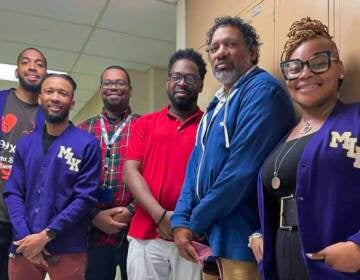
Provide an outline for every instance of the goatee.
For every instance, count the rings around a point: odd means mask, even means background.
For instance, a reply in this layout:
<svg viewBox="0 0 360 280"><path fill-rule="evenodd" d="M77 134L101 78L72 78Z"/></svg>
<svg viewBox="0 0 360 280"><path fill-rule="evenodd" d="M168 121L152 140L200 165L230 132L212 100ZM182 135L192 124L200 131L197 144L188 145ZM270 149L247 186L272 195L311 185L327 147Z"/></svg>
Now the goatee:
<svg viewBox="0 0 360 280"><path fill-rule="evenodd" d="M51 115L47 113L46 114L46 121L50 123L56 124L61 123L65 121L67 117L69 112L62 112L61 114L57 115Z"/></svg>
<svg viewBox="0 0 360 280"><path fill-rule="evenodd" d="M241 76L241 73L240 73L234 69L233 70L227 71L216 71L215 69L214 74L215 78L221 83L226 85L227 84L231 84L235 83L237 79Z"/></svg>
<svg viewBox="0 0 360 280"><path fill-rule="evenodd" d="M41 82L40 82L37 84L31 84L27 82L24 78L19 76L18 78L20 86L23 88L27 91L32 92L30 93L38 94L40 92L41 86Z"/></svg>

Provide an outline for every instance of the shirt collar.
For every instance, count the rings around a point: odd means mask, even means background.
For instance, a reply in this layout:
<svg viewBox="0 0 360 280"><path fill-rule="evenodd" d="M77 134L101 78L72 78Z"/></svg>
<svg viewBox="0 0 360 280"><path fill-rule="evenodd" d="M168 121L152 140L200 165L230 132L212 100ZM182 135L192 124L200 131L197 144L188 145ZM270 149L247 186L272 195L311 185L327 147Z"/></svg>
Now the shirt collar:
<svg viewBox="0 0 360 280"><path fill-rule="evenodd" d="M193 114L184 121L181 123L186 123L192 120L193 119L201 118L201 117L203 113L197 105L197 109L194 114ZM179 119L176 116L171 114L170 109L170 105L168 105L165 110L168 117L174 119Z"/></svg>
<svg viewBox="0 0 360 280"><path fill-rule="evenodd" d="M127 116L132 113L131 107L130 106L124 110L119 116L118 118L113 118L108 116L108 114L104 108L103 107L102 114L107 121L113 124L119 124L117 123L121 122L126 119Z"/></svg>
<svg viewBox="0 0 360 280"><path fill-rule="evenodd" d="M237 86L240 82L243 79L248 75L255 69L258 67L255 65L254 65L239 77L230 89L228 93L226 94L224 90L224 86L223 85L220 89L219 88L215 94L215 97L220 101L225 102L227 98Z"/></svg>

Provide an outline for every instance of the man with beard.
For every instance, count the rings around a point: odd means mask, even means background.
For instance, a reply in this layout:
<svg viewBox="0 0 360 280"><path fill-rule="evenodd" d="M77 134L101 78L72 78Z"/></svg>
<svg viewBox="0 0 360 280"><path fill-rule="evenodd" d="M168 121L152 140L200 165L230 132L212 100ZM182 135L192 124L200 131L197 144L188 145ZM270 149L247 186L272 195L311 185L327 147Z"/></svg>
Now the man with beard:
<svg viewBox="0 0 360 280"><path fill-rule="evenodd" d="M138 116L132 112L129 103L132 88L129 74L125 69L119 66L109 66L104 71L101 76L100 94L104 105L102 112L98 115L91 118L80 124L79 127L93 134L100 142L102 153L102 165L101 182L97 191L98 204L91 212L91 219L92 225L89 235L89 240L88 259L86 277L87 280L114 280L116 275L116 267L120 266L121 276L122 280L127 280L126 265L128 247L127 234L127 229L134 211L134 206L132 202L132 197L122 180L122 172L123 158L127 145L132 125L134 121Z"/></svg>
<svg viewBox="0 0 360 280"><path fill-rule="evenodd" d="M127 269L130 280L156 279L161 280L168 280L171 272L173 280L192 279L200 279L200 266L192 263L180 257L173 241L173 236L170 226L170 219L180 192L187 162L195 141L195 135L202 113L197 105L198 94L203 89L203 82L206 71L205 63L201 55L191 49L178 50L171 56L168 67L167 93L170 101L169 105L160 111L143 116L134 125L124 163L124 180L136 200L136 212L131 223L129 233L129 248Z"/></svg>
<svg viewBox="0 0 360 280"><path fill-rule="evenodd" d="M76 88L76 84L70 76L61 74L49 74L43 81L38 101L45 113L46 121L41 130L37 129L32 133L19 139L14 160L12 173L5 187L4 198L7 205L14 233L13 243L10 249L9 270L9 277L13 280L27 279L32 280L44 279L47 272L51 279L85 279L88 215L96 202L94 193L99 183L100 169L100 148L97 139L90 134L74 126L69 120L69 111L74 105L74 92Z"/></svg>
<svg viewBox="0 0 360 280"><path fill-rule="evenodd" d="M9 278L7 273L9 249L12 237L11 225L8 216L3 199L3 190L6 182L9 178L13 162L16 147L15 142L21 136L29 133L34 129L35 125L38 126L44 123L43 111L38 109L38 94L40 90L40 85L46 74L47 62L45 57L42 52L34 48L27 48L20 52L17 59L17 68L15 73L19 81L19 86L15 89L11 89L0 91L0 112L2 120L2 126L0 132L0 280L5 280Z"/></svg>
<svg viewBox="0 0 360 280"><path fill-rule="evenodd" d="M222 82L222 87L215 93L215 97L210 103L198 130L197 142L188 165L187 174L181 194L172 218L175 240L181 255L190 261L196 262L198 257L191 242L194 236L205 236L208 240L214 256L218 257L223 266L223 280L254 279L259 278L255 259L248 245L248 238L259 226L256 185L259 169L265 159L274 146L294 124L293 110L289 97L276 79L263 70L256 66L259 59L259 38L252 26L237 17L222 17L216 19L207 36L207 47L210 61L215 78Z"/></svg>

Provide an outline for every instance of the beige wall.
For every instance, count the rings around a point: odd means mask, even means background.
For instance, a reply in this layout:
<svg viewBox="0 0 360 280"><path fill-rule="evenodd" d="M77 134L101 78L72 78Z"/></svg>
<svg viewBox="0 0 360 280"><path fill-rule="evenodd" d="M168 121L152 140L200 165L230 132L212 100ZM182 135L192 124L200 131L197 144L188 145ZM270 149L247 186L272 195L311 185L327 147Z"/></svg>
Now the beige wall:
<svg viewBox="0 0 360 280"><path fill-rule="evenodd" d="M150 111L157 110L164 106L166 104L168 104L168 97L166 91L167 70L161 69L153 68L149 74L151 73L152 74L148 76L152 82L151 87L152 93L151 91L152 101L153 99L151 109Z"/></svg>
<svg viewBox="0 0 360 280"><path fill-rule="evenodd" d="M139 114L144 114L158 109L167 104L166 86L167 72L165 69L156 68L152 68L146 72L136 71L129 71L131 81L133 88L130 103L133 111ZM99 113L102 109L102 101L98 92L97 92L76 116L72 118L73 123L78 123L90 117Z"/></svg>
<svg viewBox="0 0 360 280"><path fill-rule="evenodd" d="M281 78L279 66L280 57L288 30L292 22L306 16L319 19L328 26L339 48L341 57L345 66L345 80L341 92L342 100L347 101L360 101L360 89L360 67L359 40L356 35L360 29L360 19L358 15L360 8L360 0L353 0L349 1L339 0L246 0L186 0L186 46L200 51L208 61L205 49L205 34L212 24L215 17L226 15L239 16L250 22L256 29L263 44L260 51L260 66ZM219 84L213 77L208 62L208 73L205 79L205 85L199 101L200 107L205 108Z"/></svg>

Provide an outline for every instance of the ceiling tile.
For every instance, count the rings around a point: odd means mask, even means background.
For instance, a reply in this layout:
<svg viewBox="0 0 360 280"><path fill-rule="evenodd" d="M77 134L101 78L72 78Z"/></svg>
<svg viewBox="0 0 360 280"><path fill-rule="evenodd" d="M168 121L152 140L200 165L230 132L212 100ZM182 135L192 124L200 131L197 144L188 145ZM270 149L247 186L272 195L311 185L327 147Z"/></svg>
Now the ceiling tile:
<svg viewBox="0 0 360 280"><path fill-rule="evenodd" d="M119 65L127 69L131 69L141 71L145 71L150 68L150 65L138 63L134 63L123 61L119 59L104 58L102 57L87 55L82 55L78 61L74 69L74 74L79 73L99 76L106 67L112 65Z"/></svg>
<svg viewBox="0 0 360 280"><path fill-rule="evenodd" d="M38 46L47 47L64 50L76 51L80 51L90 32L90 28L85 26L68 23L30 16L26 16L1 10L0 11L0 32L2 41L24 42ZM8 24L13 22L17 24Z"/></svg>
<svg viewBox="0 0 360 280"><path fill-rule="evenodd" d="M100 27L123 32L161 39L175 43L176 39L176 5L152 0L138 0L134 1L124 0L112 0L106 10L98 25Z"/></svg>
<svg viewBox="0 0 360 280"><path fill-rule="evenodd" d="M47 59L48 63L48 67L49 69L67 72L70 70L73 65L74 61L79 54L74 52L69 52L52 49L44 48L39 48L39 50L43 52ZM34 47L34 45L25 44L21 43L16 43L0 41L0 63L16 64L16 60L19 53L24 49L28 47Z"/></svg>
<svg viewBox="0 0 360 280"><path fill-rule="evenodd" d="M0 63L15 64L19 52L26 47L35 47L43 51L47 58L50 69L69 72L78 84L78 88L75 96L76 104L71 116L75 116L98 91L100 74L108 65L119 65L129 70L142 71L138 76L134 74L135 84L147 83L146 76L143 72L154 66L166 67L170 55L175 51L176 25L176 0L51 0L0 0ZM18 82L0 81L0 88L18 87ZM91 25L95 24L100 15L101 17L97 27L93 31ZM140 100L148 105L149 100Z"/></svg>
<svg viewBox="0 0 360 280"><path fill-rule="evenodd" d="M162 41L143 38L105 30L96 29L84 51L87 54L92 54L107 57L112 57L134 62L142 62L153 65L166 66L170 55L175 51L176 47L175 43L167 43Z"/></svg>
<svg viewBox="0 0 360 280"><path fill-rule="evenodd" d="M77 84L77 88L79 89L93 92L99 88L99 79L100 73L97 75L90 75L78 73L70 73L70 74Z"/></svg>
<svg viewBox="0 0 360 280"><path fill-rule="evenodd" d="M96 19L103 7L107 0L63 0L59 1L39 0L1 0L1 9L9 10L14 11L25 14L57 19L65 21L69 21L82 24L93 25Z"/></svg>

